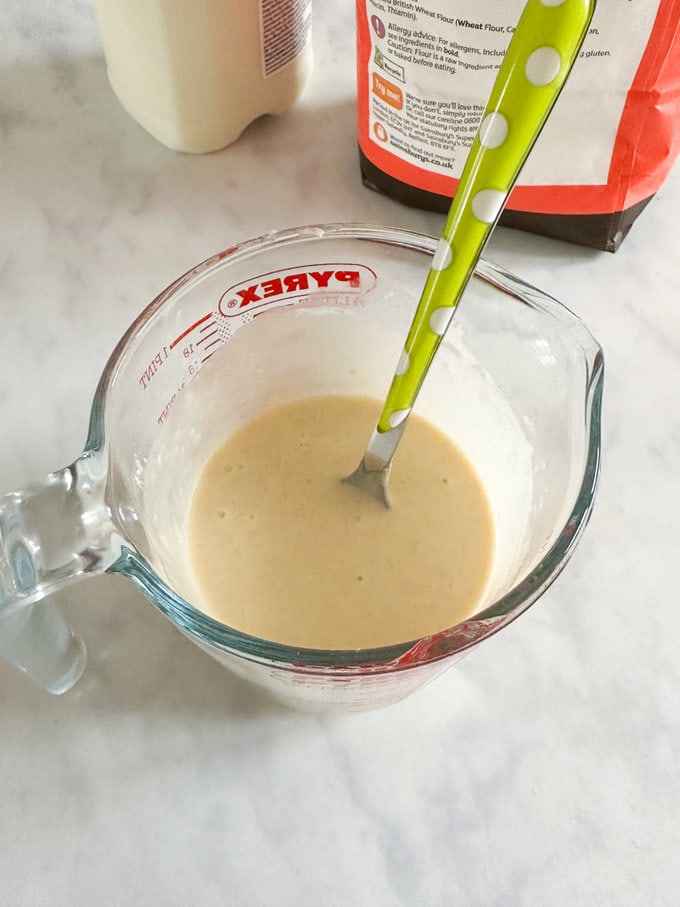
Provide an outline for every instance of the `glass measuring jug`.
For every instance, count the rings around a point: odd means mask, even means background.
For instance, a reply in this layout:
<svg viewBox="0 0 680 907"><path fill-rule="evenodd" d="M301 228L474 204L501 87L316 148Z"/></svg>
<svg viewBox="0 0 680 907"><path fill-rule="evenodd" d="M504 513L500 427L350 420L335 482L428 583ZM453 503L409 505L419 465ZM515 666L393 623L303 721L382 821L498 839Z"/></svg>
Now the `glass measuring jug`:
<svg viewBox="0 0 680 907"><path fill-rule="evenodd" d="M472 647L516 618L543 593L568 561L591 512L598 475L603 361L601 349L583 323L556 301L490 263L482 261L422 391L418 409L460 445L475 464L491 500L496 530L496 564L479 614L434 636L377 649L344 651L302 649L252 637L217 622L195 607L201 600L187 557L186 520L192 492L204 463L229 433L266 407L306 396L331 393L384 396L437 242L436 238L377 226L328 224L272 233L218 253L175 281L142 312L115 348L95 393L85 451L72 465L0 500L0 654L54 693L70 688L85 667L84 648L47 598L79 579L109 570L124 575L191 640L236 673L296 707L370 708L398 700L448 667Z"/></svg>

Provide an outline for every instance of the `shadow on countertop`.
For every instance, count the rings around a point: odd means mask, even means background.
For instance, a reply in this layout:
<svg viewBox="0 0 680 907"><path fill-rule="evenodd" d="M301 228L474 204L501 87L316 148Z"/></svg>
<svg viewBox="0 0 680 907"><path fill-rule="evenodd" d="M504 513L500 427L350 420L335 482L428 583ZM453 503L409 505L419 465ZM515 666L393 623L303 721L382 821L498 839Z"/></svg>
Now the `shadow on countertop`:
<svg viewBox="0 0 680 907"><path fill-rule="evenodd" d="M69 722L80 711L91 717L115 713L144 716L150 720L162 716L175 718L188 717L246 721L267 714L290 713L288 709L271 699L252 685L238 678L198 648L124 579L109 574L78 583L63 594L69 604L61 608L66 618L87 645L88 659L84 674L71 690L59 697L47 693L0 661L0 701L4 714L9 710L24 712L27 717L36 712L60 722Z"/></svg>

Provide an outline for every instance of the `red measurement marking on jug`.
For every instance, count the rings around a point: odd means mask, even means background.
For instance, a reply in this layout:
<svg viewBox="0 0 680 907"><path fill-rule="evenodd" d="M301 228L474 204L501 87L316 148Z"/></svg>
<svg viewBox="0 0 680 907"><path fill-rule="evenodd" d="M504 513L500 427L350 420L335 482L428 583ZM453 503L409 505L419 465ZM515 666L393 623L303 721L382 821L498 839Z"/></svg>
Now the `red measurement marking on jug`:
<svg viewBox="0 0 680 907"><path fill-rule="evenodd" d="M213 313L211 311L182 332L181 334L170 343L170 349L172 349L191 333L207 321L213 317Z"/></svg>
<svg viewBox="0 0 680 907"><path fill-rule="evenodd" d="M189 359L195 355L202 356L189 365L189 372L192 376L196 369L210 358L222 342L213 313L210 312L195 322L175 338L170 344L170 349L172 350L196 331L201 335L198 339L188 341L182 350L185 359Z"/></svg>

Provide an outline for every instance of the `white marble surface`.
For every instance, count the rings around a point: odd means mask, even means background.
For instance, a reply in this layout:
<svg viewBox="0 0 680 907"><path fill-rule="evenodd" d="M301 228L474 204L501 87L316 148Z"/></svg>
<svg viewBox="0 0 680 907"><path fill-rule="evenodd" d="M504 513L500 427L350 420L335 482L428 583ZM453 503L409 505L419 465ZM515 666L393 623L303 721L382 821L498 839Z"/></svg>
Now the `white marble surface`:
<svg viewBox="0 0 680 907"><path fill-rule="evenodd" d="M90 647L88 672L71 694L53 698L0 664L0 905L182 905L497 905L519 907L570 905L676 905L680 888L680 682L678 589L680 270L680 181L677 168L615 257L505 230L493 236L489 256L557 296L583 316L606 349L603 473L596 512L573 562L538 605L430 686L391 710L350 716L312 717L274 706L191 645L124 580L106 576L73 588L67 613ZM188 158L162 148L126 116L108 87L92 11L85 0L29 1L0 6L0 257L2 329L0 333L0 492L8 491L72 460L82 448L92 390L115 340L147 301L179 273L221 247L269 229L307 222L363 220L438 232L441 218L401 208L361 187L355 143L353 36L350 4L316 4L315 79L301 102L287 115L258 122L231 148L212 156Z"/></svg>

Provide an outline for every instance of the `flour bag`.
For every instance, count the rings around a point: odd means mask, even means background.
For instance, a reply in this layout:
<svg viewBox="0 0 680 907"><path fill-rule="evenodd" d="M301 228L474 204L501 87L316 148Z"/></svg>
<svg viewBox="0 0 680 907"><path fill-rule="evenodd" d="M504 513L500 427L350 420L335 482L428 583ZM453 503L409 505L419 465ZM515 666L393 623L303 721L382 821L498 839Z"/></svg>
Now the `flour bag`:
<svg viewBox="0 0 680 907"><path fill-rule="evenodd" d="M566 86L522 172L501 219L501 224L599 249L616 252L633 223L662 184L680 149L680 0L599 0L588 35ZM525 4L521 0L357 0L358 131L361 173L366 185L411 206L443 212L447 211L504 52Z"/></svg>

